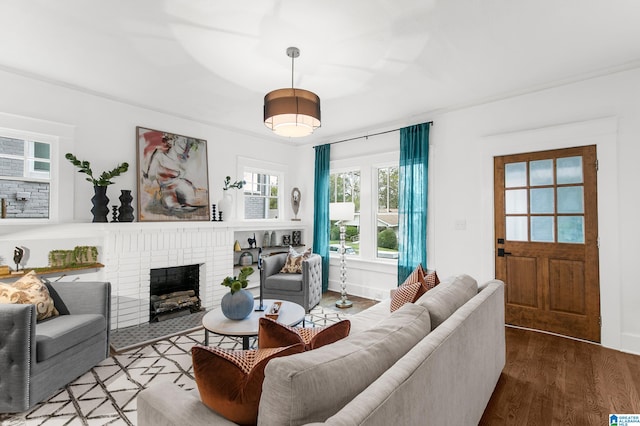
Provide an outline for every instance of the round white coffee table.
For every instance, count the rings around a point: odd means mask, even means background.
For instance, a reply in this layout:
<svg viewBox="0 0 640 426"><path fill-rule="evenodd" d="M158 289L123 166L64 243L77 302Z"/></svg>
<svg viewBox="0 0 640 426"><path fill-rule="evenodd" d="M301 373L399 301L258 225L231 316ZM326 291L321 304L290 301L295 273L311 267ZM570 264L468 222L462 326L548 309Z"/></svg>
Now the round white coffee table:
<svg viewBox="0 0 640 426"><path fill-rule="evenodd" d="M225 317L220 307L213 310L202 317L202 322L205 332L205 346L209 345L209 332L225 336L243 337L243 349L249 349L249 338L258 335L259 319L265 316L265 312L269 312L271 305L277 300L271 299L263 299L264 311L259 312L255 311L259 304L259 300L254 300L254 310L247 318L240 320L232 320ZM285 301L281 301L280 311L277 321L289 326L293 326L303 321L305 316L305 311L303 307L292 302Z"/></svg>

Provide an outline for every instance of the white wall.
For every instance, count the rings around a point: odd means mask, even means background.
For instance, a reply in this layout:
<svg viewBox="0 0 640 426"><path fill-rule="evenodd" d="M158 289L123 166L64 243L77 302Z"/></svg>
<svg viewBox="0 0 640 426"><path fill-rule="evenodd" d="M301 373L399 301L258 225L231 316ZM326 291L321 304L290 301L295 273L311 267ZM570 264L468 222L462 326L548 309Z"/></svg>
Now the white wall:
<svg viewBox="0 0 640 426"><path fill-rule="evenodd" d="M640 169L637 165L640 151L640 70L632 70L467 108L425 116L422 121L434 120L430 133L429 222L428 265L442 277L465 272L483 282L494 277L493 226L493 155L543 150L571 146L596 144L600 163L598 177L599 199L600 270L602 329L602 342L605 346L640 354L640 288L634 266L640 251L640 228L638 224ZM363 294L392 286L396 275L387 271L380 273L378 265L367 273L365 266L353 261L348 263L348 288L351 294ZM374 137L332 146L332 161L395 149L398 143L396 138ZM456 229L456 224L464 224L464 229Z"/></svg>
<svg viewBox="0 0 640 426"><path fill-rule="evenodd" d="M596 144L600 163L598 176L602 342L606 346L640 354L640 288L636 284L634 262L640 251L640 228L636 219L640 206L637 187L640 177L637 159L640 152L640 130L637 125L640 120L640 70L633 70L440 115L434 118L431 164L434 178L431 182L431 207L435 216L430 225L434 230L435 250L430 254L431 264L444 276L463 271L484 280L494 277L493 230L493 202L492 155L560 148L568 146ZM466 230L460 231L453 229L456 220L466 220Z"/></svg>

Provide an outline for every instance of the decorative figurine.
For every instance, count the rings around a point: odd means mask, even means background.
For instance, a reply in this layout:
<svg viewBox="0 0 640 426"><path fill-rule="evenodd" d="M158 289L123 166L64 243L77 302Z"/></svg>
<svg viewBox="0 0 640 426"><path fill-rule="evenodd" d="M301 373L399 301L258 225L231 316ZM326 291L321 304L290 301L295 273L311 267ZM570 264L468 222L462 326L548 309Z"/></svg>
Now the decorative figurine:
<svg viewBox="0 0 640 426"><path fill-rule="evenodd" d="M216 204L212 204L212 221L217 221L216 216Z"/></svg>
<svg viewBox="0 0 640 426"><path fill-rule="evenodd" d="M112 222L117 222L118 220L118 206L116 205L112 205Z"/></svg>
<svg viewBox="0 0 640 426"><path fill-rule="evenodd" d="M253 238L248 238L249 249L250 248L255 248L256 244L256 240L255 233L253 234Z"/></svg>
<svg viewBox="0 0 640 426"><path fill-rule="evenodd" d="M14 262L16 265L16 272L20 270L20 264L23 258L24 254L24 249L16 246L14 250L14 254L13 258Z"/></svg>
<svg viewBox="0 0 640 426"><path fill-rule="evenodd" d="M301 245L301 231L297 230L293 231L292 232L292 242L294 246L298 246Z"/></svg>
<svg viewBox="0 0 640 426"><path fill-rule="evenodd" d="M293 221L300 221L300 220L297 216L299 210L301 198L301 194L300 190L296 187L295 186L292 190L291 195L291 202L294 215Z"/></svg>

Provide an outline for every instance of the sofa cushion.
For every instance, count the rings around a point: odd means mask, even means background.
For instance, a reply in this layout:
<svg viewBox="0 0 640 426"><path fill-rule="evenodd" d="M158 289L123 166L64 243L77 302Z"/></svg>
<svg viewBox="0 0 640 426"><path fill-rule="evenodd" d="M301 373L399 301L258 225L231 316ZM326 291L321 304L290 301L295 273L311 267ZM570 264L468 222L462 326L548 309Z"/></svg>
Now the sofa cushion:
<svg viewBox="0 0 640 426"><path fill-rule="evenodd" d="M291 327L266 317L259 318L258 343L258 348L273 348L287 346L299 343L304 345L305 350L312 350L337 341L349 335L350 327L350 321L345 319L330 325L326 326L304 328L300 327Z"/></svg>
<svg viewBox="0 0 640 426"><path fill-rule="evenodd" d="M393 312L399 308L406 303L411 303L415 300L418 293L422 287L422 285L419 281L414 283L404 284L395 291L391 300L390 307L390 311Z"/></svg>
<svg viewBox="0 0 640 426"><path fill-rule="evenodd" d="M265 370L264 391L260 404L259 425L296 425L322 421L334 414L375 380L430 332L430 318L426 308L412 304L406 304L371 328L326 346L299 354L275 359L269 362Z"/></svg>
<svg viewBox="0 0 640 426"><path fill-rule="evenodd" d="M391 298L390 311L392 312L396 310L405 303L412 303L421 295L425 292L424 276L425 274L421 264L419 264L407 277L404 282L391 292Z"/></svg>
<svg viewBox="0 0 640 426"><path fill-rule="evenodd" d="M302 291L302 276L299 274L291 274L277 273L279 274L272 275L266 278L264 286L266 289L282 291L287 291L298 292Z"/></svg>
<svg viewBox="0 0 640 426"><path fill-rule="evenodd" d="M99 314L79 314L75 315L62 315L42 321L36 326L36 360L39 362L46 360L63 351L92 337L104 331L107 326L106 321L104 316Z"/></svg>
<svg viewBox="0 0 640 426"><path fill-rule="evenodd" d="M415 303L425 307L429 311L431 319L431 327L434 329L448 318L455 311L478 293L478 286L476 280L466 274L457 276L453 279L441 283L437 286L420 297Z"/></svg>
<svg viewBox="0 0 640 426"><path fill-rule="evenodd" d="M423 294L432 289L440 283L440 281L437 275L436 271L428 273L424 272L423 280L421 282L422 286L415 299L414 302L420 298Z"/></svg>
<svg viewBox="0 0 640 426"><path fill-rule="evenodd" d="M34 271L31 271L12 284L8 284L0 283L0 303L23 304L31 304L35 305L37 316L37 320L40 321L50 317L59 315L45 283L36 275Z"/></svg>
<svg viewBox="0 0 640 426"><path fill-rule="evenodd" d="M264 369L268 362L277 357L298 353L304 350L302 344L297 344L288 347L233 351L215 347L206 347L197 345L192 348L192 357L195 379L202 402L211 409L228 419L239 424L256 424L264 376Z"/></svg>
<svg viewBox="0 0 640 426"><path fill-rule="evenodd" d="M367 309L349 317L351 324L350 331L350 335L354 335L375 326L379 322L387 318L391 315L390 308L390 299L388 298L372 306Z"/></svg>
<svg viewBox="0 0 640 426"><path fill-rule="evenodd" d="M309 248L302 253L298 253L294 248L290 246L289 249L289 253L288 253L283 267L281 268L280 273L291 274L302 274L302 262L307 259L308 259L311 254L311 248Z"/></svg>

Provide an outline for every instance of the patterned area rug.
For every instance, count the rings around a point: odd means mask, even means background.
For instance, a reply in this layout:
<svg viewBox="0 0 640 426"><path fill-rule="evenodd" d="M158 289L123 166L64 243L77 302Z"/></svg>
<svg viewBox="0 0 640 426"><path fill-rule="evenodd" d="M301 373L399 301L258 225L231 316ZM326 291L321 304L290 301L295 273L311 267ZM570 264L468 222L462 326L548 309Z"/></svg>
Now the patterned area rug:
<svg viewBox="0 0 640 426"><path fill-rule="evenodd" d="M178 384L187 391L196 387L193 375L190 350L196 344L202 344L204 340L204 331L200 329L187 334L167 338L145 346L120 353L107 359L28 412L9 416L0 415L0 425L34 425L136 425L136 397L139 392L153 383L168 381ZM305 327L324 326L349 316L317 307L305 316ZM210 333L210 344L229 349L242 349L242 339L220 336ZM255 345L255 338L251 344Z"/></svg>

